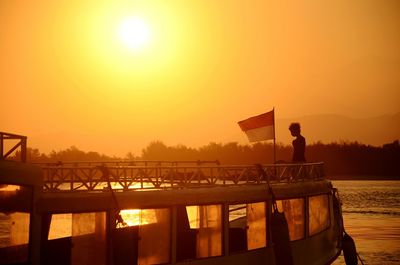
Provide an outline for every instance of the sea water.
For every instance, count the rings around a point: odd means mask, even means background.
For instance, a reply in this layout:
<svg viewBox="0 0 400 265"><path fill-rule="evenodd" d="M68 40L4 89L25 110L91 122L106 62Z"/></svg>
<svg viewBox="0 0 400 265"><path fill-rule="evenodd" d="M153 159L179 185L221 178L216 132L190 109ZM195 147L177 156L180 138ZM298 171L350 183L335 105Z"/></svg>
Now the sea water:
<svg viewBox="0 0 400 265"><path fill-rule="evenodd" d="M357 250L364 264L377 264L381 265L388 264L400 264L400 181L333 181L333 185L339 190L339 194L343 204L342 207L344 220L345 230L355 241ZM343 256L341 256L332 264L336 265L345 264Z"/></svg>

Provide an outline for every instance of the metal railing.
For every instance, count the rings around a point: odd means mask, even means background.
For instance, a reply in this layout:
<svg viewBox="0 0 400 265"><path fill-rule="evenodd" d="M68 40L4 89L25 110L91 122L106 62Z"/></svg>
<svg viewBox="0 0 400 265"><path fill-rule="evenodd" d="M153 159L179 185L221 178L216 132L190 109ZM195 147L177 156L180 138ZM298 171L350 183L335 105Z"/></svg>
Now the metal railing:
<svg viewBox="0 0 400 265"><path fill-rule="evenodd" d="M8 133L4 132L0 132L0 160L10 160L12 159L11 155L15 152L20 154L18 158L17 155L14 160L19 158L21 162L26 162L27 137L25 136ZM15 140L17 140L16 144Z"/></svg>
<svg viewBox="0 0 400 265"><path fill-rule="evenodd" d="M179 164L169 165L139 165L132 166L128 165L91 164L90 166L77 164L65 164L41 165L44 172L44 191L50 192L59 191L100 191L108 189L108 183L109 181L113 189L120 190L172 189L192 188L210 186L236 186L243 185L264 184L269 181L273 183L288 183L302 181L323 179L325 176L323 168L323 162L319 163L289 164L261 165L265 173L260 172L257 166L253 165L183 165Z"/></svg>
<svg viewBox="0 0 400 265"><path fill-rule="evenodd" d="M140 166L144 167L157 166L164 166L168 167L173 166L178 166L189 165L193 166L216 165L220 165L220 162L217 160L195 160L191 161L187 160L122 160L118 160L96 161L64 161L42 162L35 162L31 163L43 167L50 167L54 166L71 167L88 167L105 166L110 167L133 166Z"/></svg>

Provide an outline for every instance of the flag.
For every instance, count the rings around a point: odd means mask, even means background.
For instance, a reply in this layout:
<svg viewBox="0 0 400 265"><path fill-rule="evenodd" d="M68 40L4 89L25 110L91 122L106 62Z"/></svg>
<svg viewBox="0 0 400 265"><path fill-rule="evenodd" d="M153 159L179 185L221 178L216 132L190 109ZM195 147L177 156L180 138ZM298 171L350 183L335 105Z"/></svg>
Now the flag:
<svg viewBox="0 0 400 265"><path fill-rule="evenodd" d="M275 124L274 119L274 110L264 113L257 116L251 117L245 120L237 122L240 127L246 134L250 142L254 142L266 140L270 140L275 138L275 133L274 126Z"/></svg>

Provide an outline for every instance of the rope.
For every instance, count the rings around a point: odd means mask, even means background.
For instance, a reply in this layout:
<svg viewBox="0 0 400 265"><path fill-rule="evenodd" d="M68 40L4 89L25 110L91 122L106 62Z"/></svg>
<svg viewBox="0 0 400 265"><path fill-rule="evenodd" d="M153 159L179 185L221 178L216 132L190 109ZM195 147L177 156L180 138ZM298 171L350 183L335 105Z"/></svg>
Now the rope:
<svg viewBox="0 0 400 265"><path fill-rule="evenodd" d="M356 253L358 258L360 261L362 265L364 265L364 263L360 256L358 252Z"/></svg>
<svg viewBox="0 0 400 265"><path fill-rule="evenodd" d="M110 172L107 166L103 164L103 165L98 166L95 168L98 168L102 173L103 177L107 182L108 189L110 190L112 197L117 209L117 212L115 216L116 222L116 227L119 228L128 226L121 215L121 210L117 199L113 189L112 188L111 183L109 178Z"/></svg>
<svg viewBox="0 0 400 265"><path fill-rule="evenodd" d="M269 179L261 164L257 164L259 163L255 164L256 168L259 173L260 174L266 179L269 193L271 194L271 199L274 212L278 212L278 206L277 208L276 198L273 191L269 181Z"/></svg>

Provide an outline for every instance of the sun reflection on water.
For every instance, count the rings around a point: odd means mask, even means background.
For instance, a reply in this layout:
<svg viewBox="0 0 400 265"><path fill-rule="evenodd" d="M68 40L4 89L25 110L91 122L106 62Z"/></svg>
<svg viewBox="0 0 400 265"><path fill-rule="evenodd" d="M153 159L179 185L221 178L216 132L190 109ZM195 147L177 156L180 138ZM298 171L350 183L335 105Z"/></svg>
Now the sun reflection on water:
<svg viewBox="0 0 400 265"><path fill-rule="evenodd" d="M132 226L145 225L158 222L157 221L157 219L156 215L155 210L151 209L147 209L143 210L139 209L125 209L120 212L121 216L128 226Z"/></svg>

